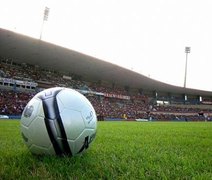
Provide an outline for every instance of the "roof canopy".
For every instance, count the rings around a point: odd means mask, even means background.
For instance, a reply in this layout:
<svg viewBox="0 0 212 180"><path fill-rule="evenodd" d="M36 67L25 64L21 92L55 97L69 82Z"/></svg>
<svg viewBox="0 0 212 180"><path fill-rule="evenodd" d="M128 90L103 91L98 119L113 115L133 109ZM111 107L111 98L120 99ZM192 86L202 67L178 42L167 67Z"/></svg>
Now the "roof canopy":
<svg viewBox="0 0 212 180"><path fill-rule="evenodd" d="M171 85L154 80L135 72L90 56L62 47L26 36L9 31L8 30L0 29L0 56L7 58L13 58L13 61L19 63L25 63L35 65L60 71L68 72L80 75L88 79L95 81L99 80L117 84L123 86L128 86L133 89L135 88L140 89L147 91L154 91L158 92L179 94L196 95L212 97L212 92L185 88Z"/></svg>

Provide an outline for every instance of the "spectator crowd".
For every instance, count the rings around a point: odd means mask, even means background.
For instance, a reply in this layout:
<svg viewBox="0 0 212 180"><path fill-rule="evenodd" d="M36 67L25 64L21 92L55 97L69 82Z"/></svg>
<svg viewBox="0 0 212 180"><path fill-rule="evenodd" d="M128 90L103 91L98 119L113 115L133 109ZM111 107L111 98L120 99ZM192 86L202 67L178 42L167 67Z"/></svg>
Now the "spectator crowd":
<svg viewBox="0 0 212 180"><path fill-rule="evenodd" d="M101 84L102 83L85 82L80 79L79 76L69 75L64 75L58 72L48 70L37 67L24 64L19 65L5 62L0 62L0 77L2 81L0 85L0 115L20 115L28 102L36 93L45 88L59 86L67 87L80 90L86 90L84 94L91 102L100 120L107 119L120 119L133 120L138 119L161 120L183 120L188 121L210 120L212 112L210 108L191 107L181 107L166 105L159 106L151 101L152 97L146 96L140 93L130 93L128 89L114 86L109 87ZM33 90L21 87L18 89L14 88L15 84L8 86L9 85L3 82L4 78L18 80L22 82L33 82L39 85ZM88 93L90 92L98 92L96 93Z"/></svg>

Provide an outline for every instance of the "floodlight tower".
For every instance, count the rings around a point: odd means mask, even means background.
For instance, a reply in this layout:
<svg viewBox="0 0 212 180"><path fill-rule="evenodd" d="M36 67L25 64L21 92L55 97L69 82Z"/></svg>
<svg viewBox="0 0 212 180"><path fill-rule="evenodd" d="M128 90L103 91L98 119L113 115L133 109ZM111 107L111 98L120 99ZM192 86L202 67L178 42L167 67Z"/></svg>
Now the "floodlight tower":
<svg viewBox="0 0 212 180"><path fill-rule="evenodd" d="M186 59L185 70L184 83L184 88L186 88L186 84L187 74L187 67L188 57L188 53L190 53L190 47L185 47Z"/></svg>
<svg viewBox="0 0 212 180"><path fill-rule="evenodd" d="M40 39L41 41L43 29L44 23L44 22L48 20L49 12L50 9L47 7L45 7L43 19L41 30L40 35Z"/></svg>

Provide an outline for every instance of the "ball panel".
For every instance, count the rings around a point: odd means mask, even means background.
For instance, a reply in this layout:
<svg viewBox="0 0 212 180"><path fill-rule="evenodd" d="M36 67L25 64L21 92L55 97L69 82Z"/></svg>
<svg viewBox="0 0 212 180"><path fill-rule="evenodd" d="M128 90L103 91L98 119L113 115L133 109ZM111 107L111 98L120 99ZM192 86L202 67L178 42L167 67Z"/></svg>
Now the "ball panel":
<svg viewBox="0 0 212 180"><path fill-rule="evenodd" d="M60 114L65 108L65 106L64 105L60 99L59 97L58 99L58 95L56 98L58 107Z"/></svg>
<svg viewBox="0 0 212 180"><path fill-rule="evenodd" d="M61 117L66 134L66 135L69 140L74 140L81 134L85 127L84 121L82 117L80 112L73 110L68 109L64 109L60 115L61 115Z"/></svg>
<svg viewBox="0 0 212 180"><path fill-rule="evenodd" d="M70 149L72 153L72 157L73 156L76 154L75 151L75 140L70 140L68 139L67 141L69 145Z"/></svg>
<svg viewBox="0 0 212 180"><path fill-rule="evenodd" d="M21 134L25 144L28 146L26 147L30 147L31 146L33 142L32 141L29 137L30 137L30 132L28 128L29 127L27 127L22 124L21 127Z"/></svg>
<svg viewBox="0 0 212 180"><path fill-rule="evenodd" d="M29 149L30 149L30 150L33 154L42 155L42 154L49 155L55 155L55 153L54 149L52 145L48 147L36 146L38 145L32 144Z"/></svg>
<svg viewBox="0 0 212 180"><path fill-rule="evenodd" d="M96 130L92 129L84 129L84 130L79 136L79 137L74 140L74 142L70 140L68 140L70 147L74 149L70 149L72 150L72 154L75 155L83 152L88 148L90 144L93 140L95 136L96 132Z"/></svg>
<svg viewBox="0 0 212 180"><path fill-rule="evenodd" d="M22 114L21 121L21 123L25 126L29 126L34 119L35 119L38 114L43 117L44 117L44 114L42 106L42 101L38 98L34 98L29 101L29 102L26 106Z"/></svg>
<svg viewBox="0 0 212 180"><path fill-rule="evenodd" d="M83 95L76 91L71 89L66 89L68 88L61 90L57 95L57 101L61 101L59 102L63 104L63 107L70 109L78 110L82 108L82 106L84 106L86 100L87 100Z"/></svg>
<svg viewBox="0 0 212 180"><path fill-rule="evenodd" d="M33 143L34 144L38 146L44 147L48 147L52 144L51 143L46 127L44 120L44 118L39 116L38 117L34 119L34 120L31 124L28 129L29 133L29 138Z"/></svg>
<svg viewBox="0 0 212 180"><path fill-rule="evenodd" d="M96 123L97 119L95 111L93 107L88 104L87 104L82 108L81 113L85 123L86 128L89 128L96 129Z"/></svg>

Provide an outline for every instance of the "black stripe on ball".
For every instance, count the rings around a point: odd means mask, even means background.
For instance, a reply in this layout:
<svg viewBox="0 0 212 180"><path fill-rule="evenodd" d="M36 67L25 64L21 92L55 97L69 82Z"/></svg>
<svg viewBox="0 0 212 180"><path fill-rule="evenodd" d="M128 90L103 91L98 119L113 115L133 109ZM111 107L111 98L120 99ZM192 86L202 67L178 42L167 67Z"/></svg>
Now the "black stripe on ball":
<svg viewBox="0 0 212 180"><path fill-rule="evenodd" d="M51 125L51 121L54 121L50 119L49 118L49 108L50 108L47 102L46 104L46 101L43 101L43 106L45 118L44 119L46 127L49 137L54 149L56 154L59 155L63 154L62 153L62 148L61 150L60 146L57 141L53 133L52 127Z"/></svg>
<svg viewBox="0 0 212 180"><path fill-rule="evenodd" d="M38 97L42 99L44 112L45 118L44 117L45 123L50 140L51 141L54 148L56 154L59 155L71 155L72 157L72 153L68 143L67 138L63 124L59 111L59 109L57 101L56 96L61 90L62 89L55 91L50 91L47 95L47 93ZM59 129L61 136L62 148L60 145L57 140L57 134L55 134L56 130L54 125L54 121L57 121L59 128Z"/></svg>
<svg viewBox="0 0 212 180"><path fill-rule="evenodd" d="M58 123L61 135L63 148L64 150L64 154L67 155L72 155L72 153L68 143L66 134L65 129L63 125L63 124L60 114L58 104L56 98L56 96L54 96L54 108L56 116L57 116L56 119Z"/></svg>

